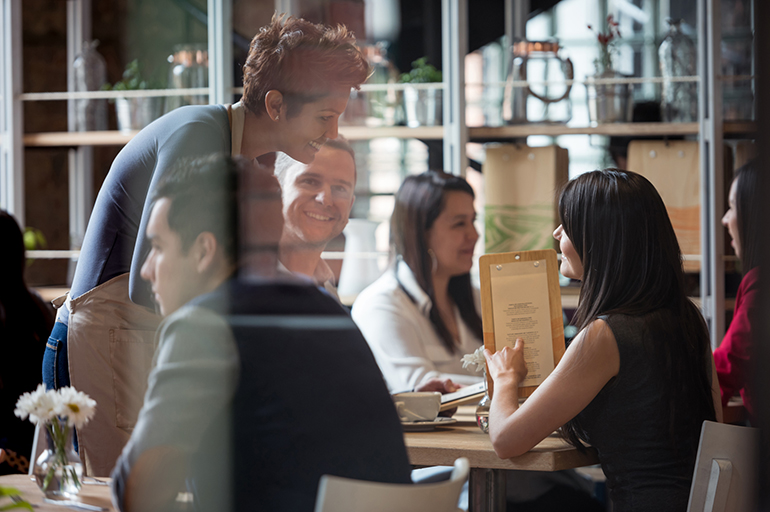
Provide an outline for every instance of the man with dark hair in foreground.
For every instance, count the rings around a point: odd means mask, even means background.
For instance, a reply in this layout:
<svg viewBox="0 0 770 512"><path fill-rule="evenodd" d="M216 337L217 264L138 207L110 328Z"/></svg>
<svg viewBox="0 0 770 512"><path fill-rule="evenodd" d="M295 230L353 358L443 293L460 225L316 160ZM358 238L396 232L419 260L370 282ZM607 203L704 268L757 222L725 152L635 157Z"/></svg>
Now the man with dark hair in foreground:
<svg viewBox="0 0 770 512"><path fill-rule="evenodd" d="M276 280L278 242L282 231L280 190L274 177L244 160L217 155L178 167L157 189L146 234L153 246L142 269L165 318L158 331L156 355L144 402L134 430L113 471L113 500L121 511L172 510L179 492L193 492L197 510L313 510L320 475L330 474L372 481L410 483L410 470L400 425L383 379L363 337L338 303L313 285L286 277Z"/></svg>

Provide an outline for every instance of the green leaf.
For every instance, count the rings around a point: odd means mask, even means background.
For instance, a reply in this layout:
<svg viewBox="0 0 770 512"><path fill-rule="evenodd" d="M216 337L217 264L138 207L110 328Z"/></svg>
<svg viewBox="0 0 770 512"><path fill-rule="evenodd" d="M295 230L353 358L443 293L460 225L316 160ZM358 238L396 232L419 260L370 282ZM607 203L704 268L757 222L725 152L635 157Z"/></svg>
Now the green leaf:
<svg viewBox="0 0 770 512"><path fill-rule="evenodd" d="M27 502L21 499L20 501L0 506L0 511L10 510L15 509L22 509L33 510L33 507ZM20 496L20 492L17 488L0 486L0 497Z"/></svg>
<svg viewBox="0 0 770 512"><path fill-rule="evenodd" d="M19 509L24 509L34 511L34 509L31 504L25 501L19 501L17 502L11 503L0 507L0 512L8 510Z"/></svg>
<svg viewBox="0 0 770 512"><path fill-rule="evenodd" d="M42 232L38 229L31 227L26 227L24 230L23 239L26 250L33 250L47 247L47 242L45 237Z"/></svg>
<svg viewBox="0 0 770 512"><path fill-rule="evenodd" d="M108 84L102 87L106 90L111 90L109 89L120 91L146 89L148 88L148 82L142 78L138 60L135 59L127 64L120 81L111 86Z"/></svg>
<svg viewBox="0 0 770 512"><path fill-rule="evenodd" d="M442 73L432 65L427 63L427 57L421 57L412 63L413 68L410 72L401 74L399 80L402 83L433 83L442 81Z"/></svg>

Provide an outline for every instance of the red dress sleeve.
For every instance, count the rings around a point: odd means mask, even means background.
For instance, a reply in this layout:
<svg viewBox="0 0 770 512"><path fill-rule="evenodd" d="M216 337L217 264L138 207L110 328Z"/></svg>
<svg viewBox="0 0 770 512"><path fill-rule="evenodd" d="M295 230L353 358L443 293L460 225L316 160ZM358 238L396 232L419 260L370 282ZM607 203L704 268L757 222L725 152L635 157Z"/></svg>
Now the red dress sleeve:
<svg viewBox="0 0 770 512"><path fill-rule="evenodd" d="M758 267L755 267L746 274L742 280L737 295L733 319L721 344L714 352L714 358L721 391L722 404L725 405L736 392L740 391L750 417L754 417L751 401L751 394L747 386L750 377L751 341L751 326L753 318L757 311L759 290L758 281Z"/></svg>

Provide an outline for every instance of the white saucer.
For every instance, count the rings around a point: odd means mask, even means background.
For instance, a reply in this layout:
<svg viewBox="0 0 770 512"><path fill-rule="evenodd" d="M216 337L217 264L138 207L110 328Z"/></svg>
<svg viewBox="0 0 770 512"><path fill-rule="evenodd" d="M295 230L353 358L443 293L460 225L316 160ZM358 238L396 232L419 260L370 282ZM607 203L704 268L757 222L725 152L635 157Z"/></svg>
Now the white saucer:
<svg viewBox="0 0 770 512"><path fill-rule="evenodd" d="M429 431L438 426L447 426L456 423L456 419L448 417L438 417L432 421L402 422L402 427L405 432L410 432Z"/></svg>

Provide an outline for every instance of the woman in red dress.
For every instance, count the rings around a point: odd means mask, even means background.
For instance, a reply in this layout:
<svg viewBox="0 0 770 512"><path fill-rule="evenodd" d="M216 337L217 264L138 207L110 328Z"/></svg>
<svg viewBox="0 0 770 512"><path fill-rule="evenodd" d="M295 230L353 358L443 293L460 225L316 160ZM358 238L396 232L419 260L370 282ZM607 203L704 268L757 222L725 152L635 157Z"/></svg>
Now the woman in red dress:
<svg viewBox="0 0 770 512"><path fill-rule="evenodd" d="M729 194L729 208L722 220L723 225L728 229L736 255L741 261L744 274L737 293L733 319L721 344L714 352L714 357L721 391L722 405L726 405L729 399L737 392L742 396L750 422L756 426L756 417L753 405L750 379L751 355L752 350L751 329L752 324L756 324L759 311L759 273L760 247L760 218L758 214L758 170L755 162L750 162L738 170L732 183Z"/></svg>

